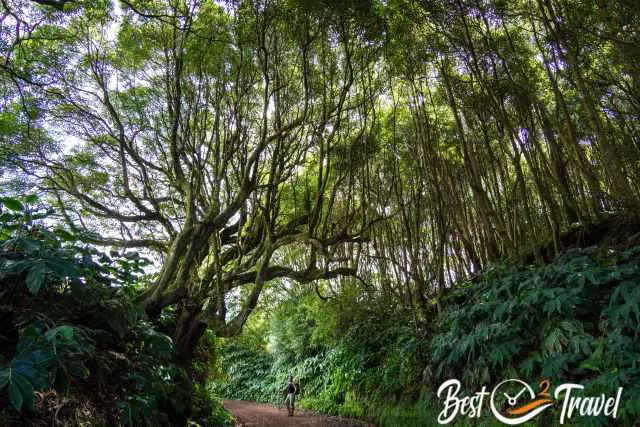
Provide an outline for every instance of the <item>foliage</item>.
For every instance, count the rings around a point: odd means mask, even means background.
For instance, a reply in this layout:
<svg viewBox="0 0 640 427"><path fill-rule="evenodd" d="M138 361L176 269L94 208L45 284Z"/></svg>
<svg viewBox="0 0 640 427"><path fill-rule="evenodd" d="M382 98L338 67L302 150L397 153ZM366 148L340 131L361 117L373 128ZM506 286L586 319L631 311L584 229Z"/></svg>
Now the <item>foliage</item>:
<svg viewBox="0 0 640 427"><path fill-rule="evenodd" d="M195 403L205 412L219 406L205 398L207 376L228 377L229 385L215 385L227 394L276 401L280 382L292 371L301 379L308 404L332 412L365 413L401 402L395 417L412 424L411 408L434 400L428 391L443 378L457 374L469 388L508 374L582 379L594 389L606 390L618 383L635 392L639 313L635 249L605 249L609 243L637 244L640 201L640 10L633 1L577 0L330 0L319 2L304 0L3 0L0 4L0 281L1 400L22 416L42 404L38 395L87 389L114 408L113 418L132 425L185 422ZM627 217L635 231L614 243L598 238L598 224ZM198 348L199 340L214 345L207 331L224 338L239 334L249 320L250 339L221 342L223 351ZM6 197L33 188L49 196L60 217L37 207L38 199ZM252 317L265 289L283 287L265 319ZM603 248L569 252L549 263L569 247L596 243ZM154 273L136 248L160 263ZM90 243L117 249L105 254ZM636 413L638 402L628 405L629 418ZM483 272L479 282L459 283Z"/></svg>
<svg viewBox="0 0 640 427"><path fill-rule="evenodd" d="M197 392L198 384L193 385L202 412L191 412L191 391L186 371L174 363L175 351L172 339L154 327L133 300L146 276L145 267L151 262L137 253L113 251L108 254L81 243L73 233L50 225L55 219L54 211L44 209L35 196L4 198L0 201L5 208L0 216L0 292L3 302L0 308L0 342L0 402L7 402L11 408L0 411L0 420L9 424L36 423L38 417L49 417L63 423L77 422L74 405L84 404L92 406L91 411L80 418L91 424L149 425L153 426L170 424L193 413L207 416L206 409L222 420L226 414L213 397ZM66 398L43 400L42 395L52 393ZM52 404L56 399L60 405L53 414Z"/></svg>
<svg viewBox="0 0 640 427"><path fill-rule="evenodd" d="M430 424L440 412L435 390L445 379L458 378L469 391L493 385L506 378L520 378L533 384L540 378L548 378L554 383L577 382L586 386L585 393L613 395L619 386L625 389L619 415L624 421L638 418L640 336L638 279L640 275L640 246L618 249L603 246L569 250L547 265L496 264L475 281L462 283L448 292L441 302L443 309L434 323L414 324L410 312L391 305L382 295L357 303L346 292L327 302L319 301L313 292L302 290L281 302L271 320L273 326L254 329L240 339L225 343L221 361L228 374L218 391L231 397L275 402L278 383L283 383L287 369L295 373L302 385L302 405L325 412L356 416L371 416L382 426ZM315 334L320 343L312 353L293 351ZM257 341L256 336L267 336L270 342L298 343L287 346L248 345ZM328 332L319 327L321 323L334 324L336 328Z"/></svg>
<svg viewBox="0 0 640 427"><path fill-rule="evenodd" d="M266 283L285 277L302 283L357 275L400 299L420 316L428 300L460 280L504 258L520 261L529 255L528 248L549 245L548 260L562 250L561 233L576 225L600 220L610 212L635 214L640 206L639 80L638 58L640 11L628 0L603 7L603 0L564 1L442 0L364 0L311 2L306 0L215 1L211 0L51 1L7 0L1 3L0 54L4 59L0 87L6 101L0 119L0 167L7 164L50 193L69 226L79 231L94 223L117 231L99 241L124 247L146 248L165 261L139 303L149 314L176 309L192 323L175 329L176 350L188 360L197 341L187 331L203 333L202 322L221 336L237 335L255 306ZM46 265L33 275L35 287Z"/></svg>
<svg viewBox="0 0 640 427"><path fill-rule="evenodd" d="M285 371L281 371L272 358L266 351L266 343L261 335L264 331L257 332L249 328L237 341L233 340L226 343L221 340L218 341L216 346L220 351L218 374L211 385L217 393L228 398L243 400L251 400L263 402L278 403L280 396L279 390L283 386L289 374Z"/></svg>
<svg viewBox="0 0 640 427"><path fill-rule="evenodd" d="M453 377L461 379L472 388L481 384L494 383L505 377L518 377L534 382L539 378L549 378L553 383L580 382L587 386L586 392L611 394L622 386L630 399L621 406L621 414L628 419L634 419L640 410L636 402L638 377L640 372L637 362L640 351L638 306L637 279L640 274L640 246L624 250L593 247L568 251L548 266L497 266L486 273L478 284L457 289L448 298L462 302L450 306L439 320L440 333L432 340L433 372L430 383L435 384L439 379Z"/></svg>

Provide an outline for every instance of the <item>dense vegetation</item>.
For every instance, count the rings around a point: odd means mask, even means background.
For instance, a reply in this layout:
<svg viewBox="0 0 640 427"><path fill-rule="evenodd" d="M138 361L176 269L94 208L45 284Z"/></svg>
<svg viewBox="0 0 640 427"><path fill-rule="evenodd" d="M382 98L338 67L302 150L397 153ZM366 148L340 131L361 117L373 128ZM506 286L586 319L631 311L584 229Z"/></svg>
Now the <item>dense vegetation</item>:
<svg viewBox="0 0 640 427"><path fill-rule="evenodd" d="M265 312L253 319L240 338L223 343L218 392L234 398L278 403L281 397L278 391L291 371L301 383L304 406L318 410L355 416L369 416L382 426L432 425L442 407L434 392L445 379L458 378L471 391L507 378L521 378L533 384L540 378L552 378L555 383L578 382L591 394L606 393L623 386L627 397L618 422L631 422L640 416L640 368L638 364L640 323L640 292L636 283L640 270L640 245L621 250L594 246L583 249L572 249L548 265L494 265L474 283L459 283L444 299L442 312L425 325L416 325L412 313L381 295L369 294L364 290L344 292L323 302L305 287L296 288L286 298L265 306ZM606 416L596 420L576 420L578 425L607 423ZM540 422L557 421L559 408ZM490 424L492 418L488 412L483 421Z"/></svg>
<svg viewBox="0 0 640 427"><path fill-rule="evenodd" d="M95 415L94 423L172 424L224 422L219 403L211 393L275 402L279 385L292 369L302 379L306 404L325 411L377 416L378 423L411 423L405 416L427 422L433 415L433 389L444 378L457 375L469 389L509 374L581 380L594 390L628 389L623 416L630 421L637 413L638 308L638 228L640 205L640 10L633 0L157 0L2 0L0 6L0 191L2 199L0 400L3 418L18 423L65 416L63 423L82 422L64 406Z"/></svg>
<svg viewBox="0 0 640 427"><path fill-rule="evenodd" d="M175 363L175 350L171 338L152 326L134 300L146 278L143 269L150 261L131 251L102 252L80 242L77 237L62 228L50 228L46 223L56 215L50 210L44 209L33 195L22 200L4 199L0 202L7 208L0 217L0 279L2 283L0 313L0 409L0 424L9 426L38 425L85 425L168 426L183 423L190 417L197 421L207 418L209 425L221 425L228 420L220 402L198 384L190 384L186 370Z"/></svg>

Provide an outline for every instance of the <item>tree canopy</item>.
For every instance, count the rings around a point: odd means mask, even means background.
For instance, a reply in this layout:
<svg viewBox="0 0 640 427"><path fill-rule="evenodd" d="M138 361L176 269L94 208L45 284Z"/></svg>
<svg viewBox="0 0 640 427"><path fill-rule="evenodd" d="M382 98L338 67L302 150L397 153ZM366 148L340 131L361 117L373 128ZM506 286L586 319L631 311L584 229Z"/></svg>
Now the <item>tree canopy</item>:
<svg viewBox="0 0 640 427"><path fill-rule="evenodd" d="M130 1L47 1L3 0L0 17L1 111L0 168L24 185L34 185L60 209L70 230L88 243L144 250L158 261L158 274L137 300L153 319L168 307L177 311L175 338L181 358L189 362L195 344L208 327L220 336L237 335L256 305L266 284L275 280L308 283L323 297L318 281L327 280L336 288L358 283L386 294L423 316L447 287L502 258L514 260L545 256L539 248L560 251L563 231L598 220L611 213L637 212L640 204L640 61L640 12L632 1L470 0L309 2L305 0L223 1L196 0Z"/></svg>

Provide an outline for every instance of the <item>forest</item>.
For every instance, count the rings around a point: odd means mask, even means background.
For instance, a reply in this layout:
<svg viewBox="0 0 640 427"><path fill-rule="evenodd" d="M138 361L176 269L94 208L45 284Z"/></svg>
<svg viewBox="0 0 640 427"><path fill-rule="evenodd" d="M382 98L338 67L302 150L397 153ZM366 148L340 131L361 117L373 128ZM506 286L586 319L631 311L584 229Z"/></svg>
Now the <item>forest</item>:
<svg viewBox="0 0 640 427"><path fill-rule="evenodd" d="M448 412L440 385L454 378L460 385L459 397L494 390L511 378L527 386L541 414L530 413L525 425L636 426L640 411L640 3L631 0L0 0L0 426L409 426L438 426ZM525 422L507 393L469 413L458 407L453 424L493 426ZM616 398L613 411L579 407L568 416L569 392L558 394L562 384L581 384L574 395ZM294 417L287 417L282 390L291 376L298 386ZM270 422L251 419L260 410L275 414Z"/></svg>

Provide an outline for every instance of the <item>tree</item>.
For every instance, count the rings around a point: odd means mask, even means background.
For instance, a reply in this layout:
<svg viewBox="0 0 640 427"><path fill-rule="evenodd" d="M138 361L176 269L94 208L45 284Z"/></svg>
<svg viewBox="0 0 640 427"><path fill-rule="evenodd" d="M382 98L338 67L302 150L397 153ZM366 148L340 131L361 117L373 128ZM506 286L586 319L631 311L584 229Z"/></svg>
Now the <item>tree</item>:
<svg viewBox="0 0 640 427"><path fill-rule="evenodd" d="M176 340L179 357L188 364L194 347L207 326L223 337L237 334L256 305L265 283L277 278L306 282L356 274L355 265L344 255L346 246L360 244L374 216L367 210L357 160L341 159L342 167L337 167L336 156L347 154L371 133L370 115L376 88L361 89L361 79L371 78L376 45L362 46L362 36L348 17L320 8L305 16L299 6L275 2L242 2L225 4L226 9L210 1L168 2L126 2L114 10L108 2L97 2L65 25L65 58L57 72L58 79L46 86L49 118L83 143L70 154L30 160L49 171L44 184L59 202L69 224L81 234L91 217L115 231L105 239L85 234L85 239L100 244L142 248L160 253L162 264L156 283L140 296L139 302L153 318L167 306L178 306ZM229 296L250 285L238 307L229 307ZM302 260L287 263L286 254L294 249Z"/></svg>
<svg viewBox="0 0 640 427"><path fill-rule="evenodd" d="M19 15L24 28L35 28L28 39L18 37L19 31L3 27L4 40L26 40L8 47L13 76L21 84L8 86L14 109L23 115L30 107L19 102L22 87L37 101L43 137L56 141L70 137L82 143L70 154L13 155L63 207L67 222L92 243L139 248L157 253L161 266L156 283L140 296L140 302L152 317L170 305L178 308L177 342L185 361L206 326L220 335L236 335L255 306L266 283L274 279L308 282L356 275L416 313L416 322L424 319L450 285L500 259L542 258L541 248L561 249L561 234L577 224L599 221L609 213L636 212L640 199L639 174L637 29L640 25L638 11L624 2L599 2L518 1L438 0L417 4L406 0L329 2L289 1L130 1L66 2L61 11L51 6L15 0L32 12ZM98 224L109 232L102 238L85 232ZM46 15L52 24L34 27L32 20ZM12 140L35 141L34 136L21 131Z"/></svg>

